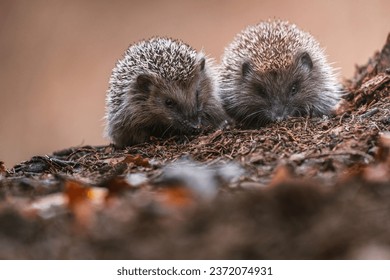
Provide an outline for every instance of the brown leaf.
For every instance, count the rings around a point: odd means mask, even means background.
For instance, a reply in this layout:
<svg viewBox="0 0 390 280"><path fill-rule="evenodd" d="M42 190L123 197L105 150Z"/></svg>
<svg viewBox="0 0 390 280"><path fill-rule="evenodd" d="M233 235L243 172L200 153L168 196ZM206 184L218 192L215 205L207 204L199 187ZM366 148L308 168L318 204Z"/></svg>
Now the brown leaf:
<svg viewBox="0 0 390 280"><path fill-rule="evenodd" d="M68 199L68 206L74 215L75 221L74 225L76 230L84 231L89 229L95 223L96 210L101 206L106 193L102 188L91 187L76 181L68 180L65 184L65 194Z"/></svg>
<svg viewBox="0 0 390 280"><path fill-rule="evenodd" d="M194 200L192 199L194 198L192 193L189 189L179 185L175 185L175 186L164 187L160 189L158 193L160 197L161 199L162 197L162 202L168 206L179 207L188 206L192 204Z"/></svg>
<svg viewBox="0 0 390 280"><path fill-rule="evenodd" d="M6 175L7 172L4 162L0 161L0 175Z"/></svg>
<svg viewBox="0 0 390 280"><path fill-rule="evenodd" d="M276 169L270 183L269 184L270 187L273 187L283 182L285 182L291 180L293 176L293 173L290 167L286 165L281 165L276 168Z"/></svg>
<svg viewBox="0 0 390 280"><path fill-rule="evenodd" d="M68 199L68 205L72 210L78 204L85 201L91 200L93 197L93 192L91 191L91 187L89 187L79 182L72 180L67 180L65 184L65 188L64 192L66 195Z"/></svg>
<svg viewBox="0 0 390 280"><path fill-rule="evenodd" d="M127 155L125 159L122 161L125 163L132 163L138 166L147 167L151 166L150 165L149 160L145 158L144 158L140 155L138 154L134 156L130 155Z"/></svg>
<svg viewBox="0 0 390 280"><path fill-rule="evenodd" d="M376 157L378 161L382 162L386 162L386 161L390 163L390 132L386 132L388 133L380 133L379 135L379 139L378 144L379 148Z"/></svg>
<svg viewBox="0 0 390 280"><path fill-rule="evenodd" d="M119 195L125 191L133 189L133 187L123 178L117 177L115 177L103 183L101 186L108 189L108 193L106 195L106 200L114 196L115 196Z"/></svg>
<svg viewBox="0 0 390 280"><path fill-rule="evenodd" d="M389 174L389 168L384 163L374 166L369 166L365 169L363 174L364 178L368 181L379 183L382 183L389 182L390 178Z"/></svg>

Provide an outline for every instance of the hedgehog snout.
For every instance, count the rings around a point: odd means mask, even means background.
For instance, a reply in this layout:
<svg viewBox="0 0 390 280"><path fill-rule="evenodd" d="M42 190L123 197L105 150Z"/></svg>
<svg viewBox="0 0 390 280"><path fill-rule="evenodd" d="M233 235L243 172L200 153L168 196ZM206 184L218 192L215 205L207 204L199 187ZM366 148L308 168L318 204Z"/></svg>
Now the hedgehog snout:
<svg viewBox="0 0 390 280"><path fill-rule="evenodd" d="M186 120L182 123L183 125L183 129L186 133L194 135L195 134L199 134L201 130L201 125L197 120L196 122L188 120Z"/></svg>
<svg viewBox="0 0 390 280"><path fill-rule="evenodd" d="M196 123L198 124L190 124L191 134L199 134L201 131L201 127L200 123Z"/></svg>
<svg viewBox="0 0 390 280"><path fill-rule="evenodd" d="M288 117L288 111L286 107L287 106L279 105L271 108L270 117L271 115L271 120L274 122L280 122L284 120Z"/></svg>

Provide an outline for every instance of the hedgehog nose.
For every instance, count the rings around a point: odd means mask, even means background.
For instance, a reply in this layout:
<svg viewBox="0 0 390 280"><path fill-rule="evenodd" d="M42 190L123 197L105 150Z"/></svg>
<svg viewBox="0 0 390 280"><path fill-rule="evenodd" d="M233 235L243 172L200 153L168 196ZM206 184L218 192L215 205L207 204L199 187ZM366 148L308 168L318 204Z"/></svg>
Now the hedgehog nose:
<svg viewBox="0 0 390 280"><path fill-rule="evenodd" d="M197 124L190 124L190 132L193 134L199 134L201 130L201 126L200 123L195 123Z"/></svg>
<svg viewBox="0 0 390 280"><path fill-rule="evenodd" d="M275 120L276 122L280 122L284 120L284 117L279 115L280 116L276 116Z"/></svg>
<svg viewBox="0 0 390 280"><path fill-rule="evenodd" d="M283 121L286 117L286 111L284 107L279 107L281 108L275 108L273 113L272 116L273 121L279 122Z"/></svg>

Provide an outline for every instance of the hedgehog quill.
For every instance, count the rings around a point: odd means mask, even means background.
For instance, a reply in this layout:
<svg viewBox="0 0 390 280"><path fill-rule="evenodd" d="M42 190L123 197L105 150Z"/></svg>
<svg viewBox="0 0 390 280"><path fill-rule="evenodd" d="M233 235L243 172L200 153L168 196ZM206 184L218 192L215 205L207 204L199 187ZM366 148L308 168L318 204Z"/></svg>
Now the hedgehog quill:
<svg viewBox="0 0 390 280"><path fill-rule="evenodd" d="M325 55L318 42L308 33L301 30L295 25L282 21L277 20L262 22L256 25L248 27L238 34L226 49L222 57L221 68L221 96L224 107L229 115L234 119L239 126L246 128L258 128L268 123L283 120L289 117L330 115L339 101L341 94L341 86L337 81L334 71L328 63Z"/></svg>
<svg viewBox="0 0 390 280"><path fill-rule="evenodd" d="M201 131L216 128L226 120L227 116L222 107L220 98L218 94L218 76L212 60L181 41L173 39L160 37L155 37L132 45L126 50L123 58L119 60L112 72L106 99L106 134L119 148L148 141L151 136L160 137L168 137L176 135L187 135L196 134Z"/></svg>

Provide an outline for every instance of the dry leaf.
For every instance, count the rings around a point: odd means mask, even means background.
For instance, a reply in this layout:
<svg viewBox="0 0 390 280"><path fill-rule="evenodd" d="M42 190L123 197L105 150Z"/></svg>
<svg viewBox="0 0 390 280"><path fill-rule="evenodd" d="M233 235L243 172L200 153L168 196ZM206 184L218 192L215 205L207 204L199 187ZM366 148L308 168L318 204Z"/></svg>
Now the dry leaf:
<svg viewBox="0 0 390 280"><path fill-rule="evenodd" d="M270 187L273 187L283 182L284 182L288 181L292 179L293 175L292 171L290 167L286 165L279 165L274 172L273 176L270 183L269 184Z"/></svg>
<svg viewBox="0 0 390 280"><path fill-rule="evenodd" d="M151 166L150 165L149 160L145 158L144 158L140 155L138 154L134 156L130 155L127 155L125 159L122 161L125 163L132 163L138 166L147 167Z"/></svg>
<svg viewBox="0 0 390 280"><path fill-rule="evenodd" d="M384 132L379 134L379 139L378 144L379 148L377 154L377 160L381 162L386 162L386 161L390 163L390 132L386 132L385 134Z"/></svg>
<svg viewBox="0 0 390 280"><path fill-rule="evenodd" d="M38 198L26 206L23 210L26 215L33 217L38 216L44 219L49 219L57 216L63 214L66 210L67 203L66 196L62 193L53 193L55 194L50 194L43 197Z"/></svg>
<svg viewBox="0 0 390 280"><path fill-rule="evenodd" d="M108 193L106 193L106 200L114 196L116 196L120 194L125 191L133 189L133 188L128 182L126 179L118 177L115 177L105 182L100 186L107 189L108 189Z"/></svg>
<svg viewBox="0 0 390 280"><path fill-rule="evenodd" d="M363 174L365 179L368 181L372 182L381 183L389 182L390 178L389 173L390 175L388 167L384 164L383 163L375 166L370 166L365 169Z"/></svg>
<svg viewBox="0 0 390 280"><path fill-rule="evenodd" d="M7 172L4 162L0 161L0 176L5 176Z"/></svg>
<svg viewBox="0 0 390 280"><path fill-rule="evenodd" d="M93 197L93 193L91 190L91 188L79 182L71 180L67 180L65 184L65 189L64 191L68 199L68 204L71 209L73 209L77 204L82 202L84 201L91 200Z"/></svg>
<svg viewBox="0 0 390 280"><path fill-rule="evenodd" d="M194 198L192 193L188 188L178 185L174 186L172 186L160 188L158 193L163 203L164 203L168 206L179 207L188 206L190 205L194 202Z"/></svg>

